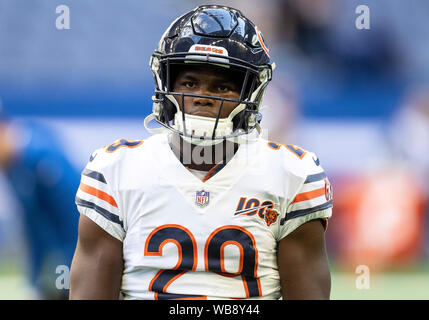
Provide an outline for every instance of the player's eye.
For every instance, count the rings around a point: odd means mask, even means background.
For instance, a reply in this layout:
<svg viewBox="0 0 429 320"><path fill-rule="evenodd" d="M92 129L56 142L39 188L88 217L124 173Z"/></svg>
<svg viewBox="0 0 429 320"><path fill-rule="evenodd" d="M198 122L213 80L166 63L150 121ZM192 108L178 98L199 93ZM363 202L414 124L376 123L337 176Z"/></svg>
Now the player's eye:
<svg viewBox="0 0 429 320"><path fill-rule="evenodd" d="M218 85L218 90L221 92L229 92L231 90L229 86L221 85L219 87Z"/></svg>
<svg viewBox="0 0 429 320"><path fill-rule="evenodd" d="M187 88L190 89L191 89L195 88L196 84L195 83L190 81L187 81L182 84L182 85Z"/></svg>

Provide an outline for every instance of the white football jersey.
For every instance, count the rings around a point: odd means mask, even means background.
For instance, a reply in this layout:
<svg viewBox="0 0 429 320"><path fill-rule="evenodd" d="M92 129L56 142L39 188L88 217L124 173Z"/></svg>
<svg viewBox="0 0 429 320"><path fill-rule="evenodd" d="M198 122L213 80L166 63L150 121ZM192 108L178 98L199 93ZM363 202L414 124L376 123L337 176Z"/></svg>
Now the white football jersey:
<svg viewBox="0 0 429 320"><path fill-rule="evenodd" d="M82 174L81 184L77 193L76 202L80 213L90 218L112 236L123 242L123 252L124 266L121 291L126 299L227 299L232 298L279 299L281 295L276 248L279 241L307 221L319 218L325 219L331 217L332 193L329 182L315 155L296 146L279 144L261 139L240 146L233 158L220 169L212 170L210 179L203 182L182 165L169 146L167 134L157 134L144 141L131 141L122 139L105 148L95 151Z"/></svg>

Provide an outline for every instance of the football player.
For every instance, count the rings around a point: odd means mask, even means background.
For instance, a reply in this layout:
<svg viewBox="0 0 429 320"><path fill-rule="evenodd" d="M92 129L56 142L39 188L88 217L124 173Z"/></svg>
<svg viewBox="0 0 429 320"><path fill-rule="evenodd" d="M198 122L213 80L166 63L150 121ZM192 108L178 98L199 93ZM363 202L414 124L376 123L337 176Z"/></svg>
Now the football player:
<svg viewBox="0 0 429 320"><path fill-rule="evenodd" d="M144 122L155 134L145 141L119 140L108 146L95 151L83 173L76 200L80 213L79 238L71 270L70 299L116 299L121 295L126 299L327 299L330 295L330 274L325 246L324 233L331 213L332 195L328 179L315 155L294 145L267 141L261 138L259 107L264 91L272 77L273 67L261 31L238 10L226 6L199 6L176 19L164 33L150 61L155 83L153 111ZM159 124L158 128L149 127L152 120Z"/></svg>
<svg viewBox="0 0 429 320"><path fill-rule="evenodd" d="M20 209L27 248L27 261L26 269L31 287L34 291L34 299L68 299L69 294L66 286L57 286L57 267L62 266L70 268L77 240L78 218L75 213L75 207L73 202L75 191L79 184L79 173L72 165L62 149L60 142L52 131L43 125L29 120L16 121L7 118L4 114L0 114L0 168L4 173L11 188L13 196L18 200Z"/></svg>

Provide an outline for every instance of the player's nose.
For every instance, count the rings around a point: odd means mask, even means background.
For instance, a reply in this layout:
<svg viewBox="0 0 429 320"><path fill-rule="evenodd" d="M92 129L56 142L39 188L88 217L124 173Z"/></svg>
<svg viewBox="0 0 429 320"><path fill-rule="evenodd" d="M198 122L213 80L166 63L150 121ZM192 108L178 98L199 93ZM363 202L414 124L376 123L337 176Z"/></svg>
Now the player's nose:
<svg viewBox="0 0 429 320"><path fill-rule="evenodd" d="M211 96L211 93L209 89L205 87L200 88L195 94L199 95L201 96L198 96L194 97L193 102L194 105L199 106L212 106L215 104L215 100L208 97L206 96Z"/></svg>

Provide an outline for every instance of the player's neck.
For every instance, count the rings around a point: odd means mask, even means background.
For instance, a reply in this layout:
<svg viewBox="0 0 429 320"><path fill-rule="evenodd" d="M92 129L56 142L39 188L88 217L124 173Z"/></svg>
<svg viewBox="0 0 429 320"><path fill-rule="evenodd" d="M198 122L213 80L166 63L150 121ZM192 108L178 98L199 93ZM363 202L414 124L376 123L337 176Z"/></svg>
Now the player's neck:
<svg viewBox="0 0 429 320"><path fill-rule="evenodd" d="M222 163L226 163L233 157L239 146L239 144L224 140L223 142L212 146L198 146L190 143L184 140L179 135L171 135L170 142L171 149L182 164L191 169L203 171L208 171L217 164Z"/></svg>

